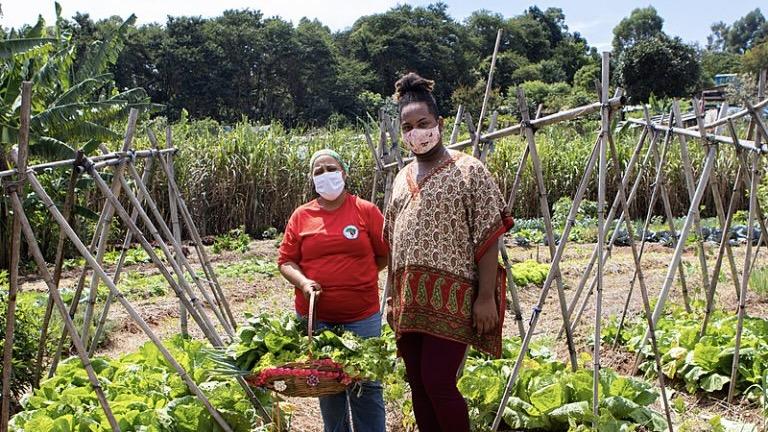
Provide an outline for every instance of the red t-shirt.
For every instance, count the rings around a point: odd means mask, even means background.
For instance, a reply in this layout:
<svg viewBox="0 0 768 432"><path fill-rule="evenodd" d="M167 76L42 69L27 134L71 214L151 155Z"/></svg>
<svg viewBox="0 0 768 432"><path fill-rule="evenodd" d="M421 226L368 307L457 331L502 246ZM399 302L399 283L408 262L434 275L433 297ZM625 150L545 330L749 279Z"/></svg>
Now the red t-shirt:
<svg viewBox="0 0 768 432"><path fill-rule="evenodd" d="M369 317L379 309L378 269L375 260L375 256L388 256L388 247L383 238L383 216L380 210L372 203L352 195L348 195L341 207L333 211L323 210L315 200L297 208L289 219L279 251L278 266L291 261L298 264L306 277L319 283L323 291L316 304L318 320L334 323L348 323ZM308 312L308 302L297 287L295 301L296 312L306 316Z"/></svg>

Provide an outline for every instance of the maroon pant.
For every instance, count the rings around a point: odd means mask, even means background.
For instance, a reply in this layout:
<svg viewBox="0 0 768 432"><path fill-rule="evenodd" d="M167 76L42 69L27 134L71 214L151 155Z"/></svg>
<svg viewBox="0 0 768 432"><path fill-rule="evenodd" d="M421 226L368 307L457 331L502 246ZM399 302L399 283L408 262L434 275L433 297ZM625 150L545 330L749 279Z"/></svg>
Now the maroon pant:
<svg viewBox="0 0 768 432"><path fill-rule="evenodd" d="M466 402L456 387L457 372L462 362L467 345L422 333L405 333L400 338L397 345L405 364L407 377L412 391L413 408L419 432L469 432L468 408Z"/></svg>

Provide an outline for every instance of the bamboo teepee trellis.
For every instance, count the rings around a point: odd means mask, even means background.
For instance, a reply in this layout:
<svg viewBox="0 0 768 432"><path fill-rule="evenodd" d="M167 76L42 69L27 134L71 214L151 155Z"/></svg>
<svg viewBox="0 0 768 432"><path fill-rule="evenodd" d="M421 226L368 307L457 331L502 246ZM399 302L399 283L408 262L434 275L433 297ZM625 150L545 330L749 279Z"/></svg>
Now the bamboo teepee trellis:
<svg viewBox="0 0 768 432"><path fill-rule="evenodd" d="M471 115L460 106L447 148L459 150L471 147L473 154L485 162L492 154L495 139L520 133L526 143L507 205L512 209L523 168L530 159L537 186L550 256L551 266L526 329L524 324L518 294L511 277L511 263L502 240L501 255L508 272L512 315L523 343L492 427L498 428L509 391L513 388L553 283L556 287L571 366L577 367L573 333L593 293L595 309L593 363L595 385L600 372L602 290L604 269L622 223L626 226L636 271L625 303L628 307L635 284L639 287L648 327L643 343L650 341L658 370L661 366L654 330L676 278L680 280L686 307L690 307L686 282L680 265L687 238L694 232L699 233L699 203L708 189L714 194L718 219L726 234L738 205L734 196L745 187L750 193L747 249L740 281L731 248L723 238L711 273L701 242L696 243L707 305L700 335L704 335L714 304L719 272L726 257L739 294L738 323L728 401L734 397L749 275L768 229L755 192L761 175L768 131L760 110L768 104L765 94L765 70L761 75L757 102L729 116L723 108L719 120L705 125L696 99L693 103L698 125L684 129L676 102L666 124L651 122L647 110L643 120L633 119L627 121L643 128L637 145L622 175L611 126L623 104L621 89L609 98L609 56L604 52L598 102L530 120L524 92L517 91L521 123L496 130L495 112L484 133L483 128L494 69L492 61L481 112L475 124ZM230 428L119 290L119 280L125 256L121 257L113 274L108 274L102 263L108 227L115 215L128 230L123 245L138 240L180 300L182 332L186 332L186 316L192 319L212 345L219 347L234 334L236 323L174 176L170 130L166 129L166 148L161 150L151 129L147 131L153 149L133 152L129 147L136 130L137 111L131 112L121 151L88 158L80 152L75 158L27 167L30 85L23 84L20 139L15 169L0 172L0 178L14 210L8 315L3 364L3 401L0 432L7 428L11 353L21 236L25 239L50 293L42 335L45 340L49 317L57 310L64 322L61 349L71 340L106 415L115 430L119 430L88 359L100 337L111 303L119 302L189 386L224 431ZM556 243L535 135L540 128L600 112L600 129L567 218L561 237ZM647 172L655 175L654 190L642 233L644 237L656 201L660 199L675 239L675 249L655 308L652 312L642 263L645 240L637 248L629 208L636 198L642 175ZM596 173L598 181L598 242L568 305L559 266L591 177ZM368 130L365 137L376 161L372 201L378 201L378 189L383 181L383 206L390 200L395 173L413 159L401 154L397 120L381 112L378 146ZM53 274L48 270L18 196L28 184L62 229ZM106 200L90 246L86 246L71 227L74 184L80 174L89 174ZM78 281L76 299L86 288L88 271L92 271L86 306L86 325L78 331L73 322L77 301L68 309L58 292L65 238L72 242L87 263ZM672 222L670 199L663 180L676 137L679 145L690 206L682 229L677 233ZM34 174L48 168L72 166L69 191L62 211L58 210ZM739 169L727 208L723 204L713 176L718 151L734 151ZM171 209L171 223L165 222L147 186L155 164L166 178ZM698 179L694 176L687 140L699 141L707 152ZM202 268L200 277L184 254L180 239L182 228L186 228ZM101 280L110 290L93 333L90 318L97 316L95 289ZM673 430L663 374L657 374L669 429ZM747 137L739 137L733 121L750 118ZM763 229L753 254L752 224L757 221ZM607 181L618 187L607 214ZM110 168L113 172L111 185L102 180L100 170ZM466 125L470 138L457 143L461 124ZM595 275L578 311L576 309L594 269ZM268 417L245 383L241 383L253 402ZM608 178L608 157L617 170ZM598 393L595 386L592 407L597 412ZM615 221L616 228L609 241L606 234ZM128 200L131 206L124 206L118 196ZM144 160L140 175L136 161ZM158 254L150 241L160 246Z"/></svg>
<svg viewBox="0 0 768 432"><path fill-rule="evenodd" d="M125 252L132 241L138 241L179 299L182 331L186 332L185 316L191 317L213 347L220 347L234 336L236 322L190 214L175 182L173 170L173 154L177 151L171 144L170 128L166 132L167 148L160 150L151 129L147 130L152 150L132 151L130 144L137 128L138 111L131 110L121 151L88 158L79 151L74 159L27 167L28 131L30 114L31 84L25 82L22 87L21 125L18 151L12 157L16 168L0 172L0 179L10 199L14 214L12 260L5 351L3 358L3 402L0 430L7 431L10 396L10 365L13 336L15 300L18 289L18 269L21 235L25 237L31 254L48 289L49 297L38 355L38 379L51 316L57 310L65 324L50 374L54 372L58 359L70 339L86 371L92 387L113 430L120 430L89 360L102 333L110 305L116 301L125 309L130 317L157 347L163 357L177 372L222 430L231 431L230 427L183 368L175 359L119 289L118 284L125 258ZM90 246L86 246L71 227L71 215L76 189L72 186L83 172L88 174L106 200ZM27 184L42 202L60 228L61 237L58 244L54 275L49 271L19 197ZM81 274L72 306L68 309L58 290L65 238L70 241L87 263ZM73 166L63 213L53 202L37 178L36 173L46 168ZM103 264L106 241L114 214L127 229L123 251L113 274L109 275ZM160 166L168 186L168 196L172 205L171 224L166 223L147 187L154 163ZM192 241L192 245L201 260L202 278L185 257L181 242L180 213ZM79 298L82 294L89 270L93 272L87 296L84 327L79 330L72 324ZM96 290L99 281L108 287L109 293L93 333L93 322L96 315ZM248 385L238 379L246 394L265 419L270 418ZM100 170L110 167L113 172L111 185L105 183ZM118 198L122 193L132 207L125 207ZM139 174L136 163L144 160L143 173ZM150 239L160 248L163 258L158 255ZM208 316L213 313L215 322Z"/></svg>
<svg viewBox="0 0 768 432"><path fill-rule="evenodd" d="M630 119L629 123L643 127L640 138L621 176L617 169L612 179L607 178L607 158L618 169L620 164L611 129L614 115L622 106L623 100L620 88L612 98L608 97L609 68L608 54L604 53L598 102L531 120L523 92L518 90L518 107L522 117L519 124L483 133L476 131L469 114L459 107L447 148L458 150L473 147L473 154L484 161L492 149L491 144L478 152L478 146L506 136L521 133L528 144L524 149L507 204L510 211L514 204L523 167L530 156L539 192L546 239L549 246L551 267L532 312L527 330L523 324L517 290L510 277L510 309L523 342L492 428L496 430L500 425L507 397L515 382L552 284L559 279L559 266L578 210L596 164L598 185L598 242L583 272L570 304L560 309L570 355L573 363L572 335L593 293L595 311L593 356L594 390L593 400L597 400L597 379L600 370L602 283L604 268L623 224L628 235L635 268L620 325L621 330L635 285L639 286L648 328L643 344L650 338L657 370L662 370L654 329L676 276L679 281L686 309L691 311L691 301L685 274L680 264L687 239L693 232L700 233L699 203L708 188L713 195L719 223L726 234L738 204L734 196L746 186L752 198L763 166L758 162L768 150L760 136L768 136L768 132L759 110L768 105L765 95L765 70L761 76L757 103L728 116L726 107L721 107L720 119L710 124L704 124L698 100L693 100L698 125L684 129L678 103L674 102L667 124L652 123L646 107L644 120ZM599 133L558 243L554 239L542 170L536 150L535 132L543 127L577 118L600 111L601 120ZM660 199L676 245L655 310L651 310L649 291L643 274L642 260L646 242L645 236L658 199ZM706 331L706 322L713 309L714 295L725 256L739 294L737 352L745 306L746 286L756 259L749 245L740 283L731 247L726 239L721 241L714 269L710 272L701 235L695 239L701 273L702 286L706 287L707 308L701 334ZM374 201L379 182L384 180L384 207L388 203L395 173L414 158L403 157L395 138L387 146L387 134L393 139L398 135L393 129L394 120L383 114L380 118L380 138L378 149L368 134L369 145L375 159ZM678 232L674 226L671 202L665 183L666 172L675 137L678 141L690 206L682 231ZM726 212L717 183L711 178L719 148L736 152L740 167ZM654 173L653 192L638 249L628 208L637 197L644 173ZM707 154L697 182L694 176L688 144L689 139L701 141ZM757 220L762 231L758 249L763 243L766 222L756 199L751 199L749 227ZM733 121L750 116L754 138L740 139L736 134ZM663 373L658 373L659 384L669 430L673 428ZM606 213L606 181L617 186L610 210ZM470 138L457 143L458 132L462 123L466 123ZM500 248L502 258L509 273L510 263L505 246ZM593 271L594 275L587 295L576 310ZM616 227L609 241L605 235L611 225ZM730 400L736 384L735 376L731 378ZM487 108L484 98L479 125ZM727 125L731 135L723 135L722 128ZM734 359L733 371L737 371L738 353ZM593 411L597 413L598 404L593 402ZM558 295L562 307L565 297ZM391 280L384 291L389 292Z"/></svg>

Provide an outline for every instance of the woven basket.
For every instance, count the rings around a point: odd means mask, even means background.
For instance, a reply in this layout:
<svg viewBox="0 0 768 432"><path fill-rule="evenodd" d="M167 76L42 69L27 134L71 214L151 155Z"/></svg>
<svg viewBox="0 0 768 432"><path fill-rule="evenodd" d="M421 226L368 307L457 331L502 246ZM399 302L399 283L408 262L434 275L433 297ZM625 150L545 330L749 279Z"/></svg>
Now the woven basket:
<svg viewBox="0 0 768 432"><path fill-rule="evenodd" d="M305 362L295 362L282 365L278 367L266 369L257 374L253 374L245 377L246 382L253 387L264 388L274 391L282 395L292 397L317 397L337 394L344 391L348 385L359 380L345 373L341 365L335 363L329 359L313 360L312 346L316 301L316 295L313 291L310 296L310 301L308 318L309 360Z"/></svg>

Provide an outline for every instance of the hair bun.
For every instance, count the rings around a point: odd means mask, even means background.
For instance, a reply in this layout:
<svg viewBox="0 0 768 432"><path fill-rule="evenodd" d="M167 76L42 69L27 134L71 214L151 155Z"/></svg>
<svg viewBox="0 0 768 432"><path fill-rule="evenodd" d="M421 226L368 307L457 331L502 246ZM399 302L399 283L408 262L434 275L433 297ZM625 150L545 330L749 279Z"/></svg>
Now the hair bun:
<svg viewBox="0 0 768 432"><path fill-rule="evenodd" d="M395 95L398 100L402 98L408 93L421 92L431 93L434 86L434 81L422 77L416 73L410 72L399 79L395 84Z"/></svg>

